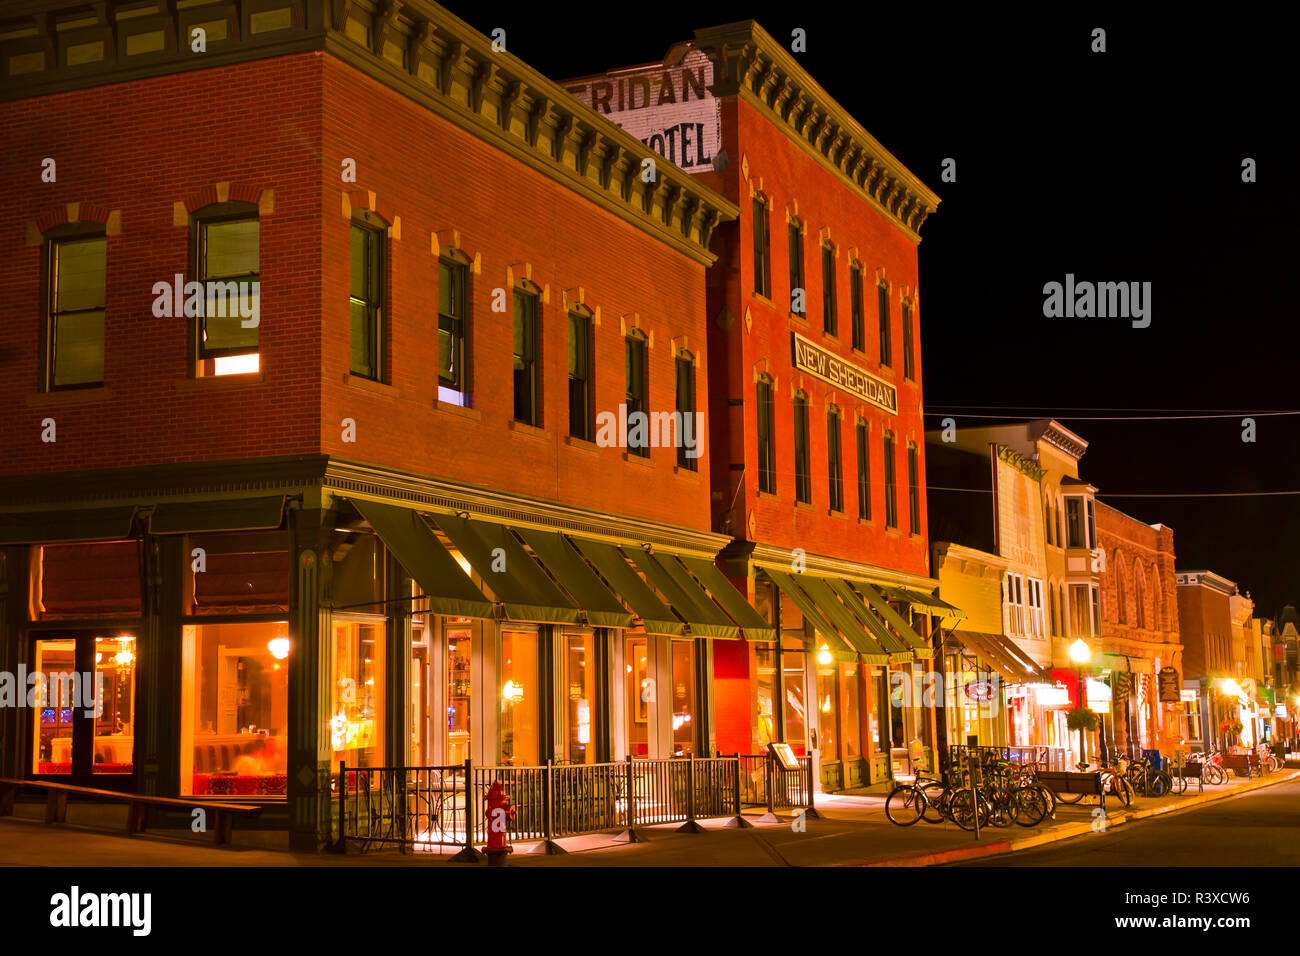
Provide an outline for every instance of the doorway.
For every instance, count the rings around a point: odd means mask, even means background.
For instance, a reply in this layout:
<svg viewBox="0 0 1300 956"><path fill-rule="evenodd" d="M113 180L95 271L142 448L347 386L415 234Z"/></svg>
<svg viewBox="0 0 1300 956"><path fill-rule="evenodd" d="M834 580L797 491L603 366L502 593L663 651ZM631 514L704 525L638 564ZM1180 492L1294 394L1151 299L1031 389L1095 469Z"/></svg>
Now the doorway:
<svg viewBox="0 0 1300 956"><path fill-rule="evenodd" d="M78 631L32 637L30 657L33 677L27 689L30 707L30 751L28 767L30 775L95 788L129 791L134 788L135 738L134 718L137 662L135 635L128 632Z"/></svg>

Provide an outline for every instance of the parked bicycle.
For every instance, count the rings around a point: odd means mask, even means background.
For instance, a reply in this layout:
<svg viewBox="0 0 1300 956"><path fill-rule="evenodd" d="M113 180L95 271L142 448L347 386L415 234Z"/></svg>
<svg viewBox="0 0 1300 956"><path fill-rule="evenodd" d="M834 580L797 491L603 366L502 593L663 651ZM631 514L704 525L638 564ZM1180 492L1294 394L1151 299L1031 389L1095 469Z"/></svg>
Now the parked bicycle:
<svg viewBox="0 0 1300 956"><path fill-rule="evenodd" d="M987 826L990 810L989 802L981 792L968 786L950 787L943 781L918 775L914 783L900 783L886 799L885 810L887 818L897 826L911 826L923 818L932 824L950 820L965 830L974 830L977 820L980 827Z"/></svg>
<svg viewBox="0 0 1300 956"><path fill-rule="evenodd" d="M1154 797L1160 797L1169 793L1174 787L1173 779L1167 771L1155 767L1150 758L1144 755L1140 758L1132 759L1120 757L1116 767L1136 794Z"/></svg>
<svg viewBox="0 0 1300 956"><path fill-rule="evenodd" d="M1222 754L1217 750L1212 749L1203 754L1199 755L1202 766L1202 773L1205 783L1212 785L1220 785L1225 783L1227 779L1227 772L1222 765Z"/></svg>

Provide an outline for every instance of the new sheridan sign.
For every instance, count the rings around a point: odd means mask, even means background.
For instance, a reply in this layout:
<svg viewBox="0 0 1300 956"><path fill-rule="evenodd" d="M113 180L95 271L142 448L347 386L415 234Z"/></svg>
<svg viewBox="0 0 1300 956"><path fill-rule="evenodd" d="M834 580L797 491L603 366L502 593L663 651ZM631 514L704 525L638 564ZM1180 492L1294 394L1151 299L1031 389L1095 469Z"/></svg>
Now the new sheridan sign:
<svg viewBox="0 0 1300 956"><path fill-rule="evenodd" d="M838 386L872 404L893 414L897 414L897 393L893 386L858 367L847 362L792 331L793 360L795 368Z"/></svg>

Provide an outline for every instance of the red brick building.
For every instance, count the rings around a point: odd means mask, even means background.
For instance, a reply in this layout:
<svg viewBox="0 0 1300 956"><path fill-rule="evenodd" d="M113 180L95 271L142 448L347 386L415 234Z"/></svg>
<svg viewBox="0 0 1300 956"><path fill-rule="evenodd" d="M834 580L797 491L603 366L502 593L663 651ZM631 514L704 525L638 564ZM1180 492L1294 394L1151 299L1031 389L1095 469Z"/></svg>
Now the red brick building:
<svg viewBox="0 0 1300 956"><path fill-rule="evenodd" d="M312 849L331 838L331 789L341 763L353 766L580 763L711 750L711 642L738 639L739 627L714 604L713 557L730 538L711 530L711 456L702 430L686 443L680 425L710 407L707 272L716 227L737 217L735 204L666 163L649 182L640 175L650 150L431 1L231 0L201 6L142 1L95 14L50 0L0 30L0 117L9 135L0 168L17 188L0 231L0 272L17 311L0 332L0 411L9 425L0 476L0 671L97 672L107 681L113 707L93 720L62 706L0 710L0 773L199 798L228 792L268 801L267 823L289 828L293 846ZM653 416L648 437L620 425L633 411Z"/></svg>
<svg viewBox="0 0 1300 956"><path fill-rule="evenodd" d="M935 581L928 571L917 261L918 229L939 200L809 76L787 49L752 21L696 31L693 41L675 46L663 62L570 81L564 85L740 207L740 220L719 227L708 291L713 528L734 538L724 555L727 573L782 633L781 642L714 645L717 745L723 752L755 750L776 739L816 754L824 787L838 789L887 779L893 766L905 768L908 745L915 739L934 747L934 713L916 706L901 683L931 657L929 618ZM708 97L698 95L695 70L709 78Z"/></svg>

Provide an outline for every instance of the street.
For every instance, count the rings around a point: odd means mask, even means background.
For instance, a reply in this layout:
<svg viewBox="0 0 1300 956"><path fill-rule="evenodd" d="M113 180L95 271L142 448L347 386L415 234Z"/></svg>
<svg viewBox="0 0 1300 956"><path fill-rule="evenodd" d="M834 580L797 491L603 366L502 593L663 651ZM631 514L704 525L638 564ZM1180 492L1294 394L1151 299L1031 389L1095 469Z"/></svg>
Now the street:
<svg viewBox="0 0 1300 956"><path fill-rule="evenodd" d="M1218 866L1300 866L1300 779L1183 812L1139 820L1100 834L1089 834L1047 846L960 865L1040 867L1045 866Z"/></svg>

